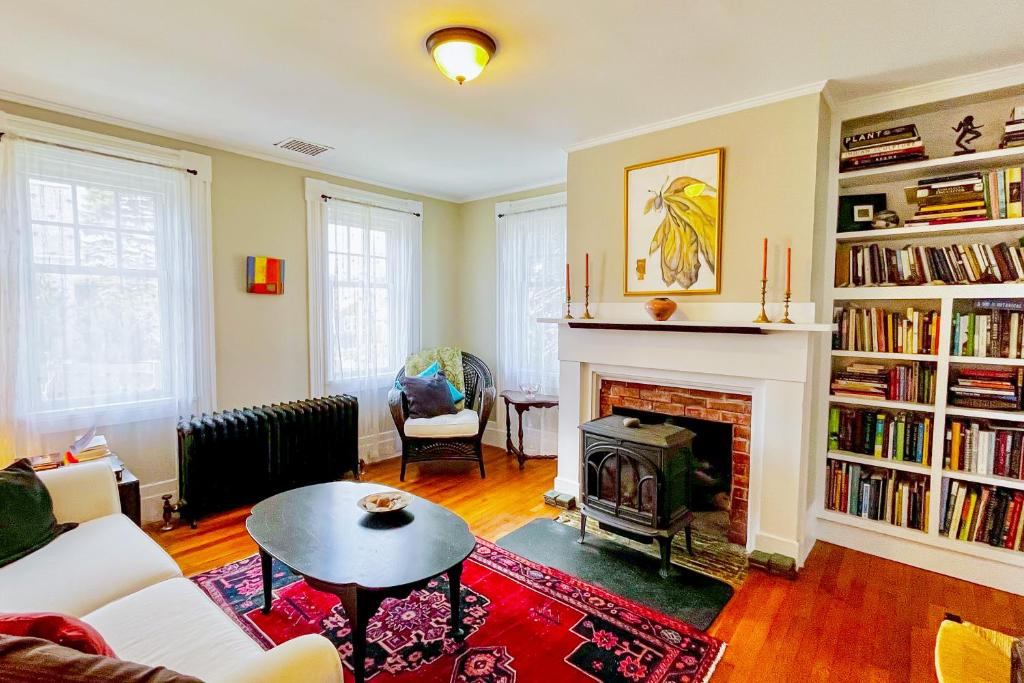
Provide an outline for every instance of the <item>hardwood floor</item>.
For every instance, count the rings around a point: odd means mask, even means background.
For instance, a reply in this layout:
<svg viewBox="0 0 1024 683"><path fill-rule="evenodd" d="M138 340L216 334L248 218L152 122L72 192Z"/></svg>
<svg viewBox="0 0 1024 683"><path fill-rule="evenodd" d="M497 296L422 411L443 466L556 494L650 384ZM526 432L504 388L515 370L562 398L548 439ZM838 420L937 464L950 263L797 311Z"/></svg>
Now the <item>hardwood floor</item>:
<svg viewBox="0 0 1024 683"><path fill-rule="evenodd" d="M967 583L828 544L818 543L796 582L753 571L708 632L729 644L713 679L717 681L830 681L855 676L856 680L877 682L934 681L933 654L934 635L945 612L952 612L982 625L1013 633L1024 633L1024 598ZM446 463L411 466L405 484L399 484L397 460L369 466L364 479L392 485L445 505L467 520L474 534L493 541L536 517L556 517L558 510L544 505L541 495L550 488L556 470L554 461L530 461L523 473L502 450L486 446L487 480L481 480L474 464ZM151 531L152 536L175 558L186 575L208 570L257 552L243 527L248 510L244 508L205 519L195 531L183 525L168 533Z"/></svg>

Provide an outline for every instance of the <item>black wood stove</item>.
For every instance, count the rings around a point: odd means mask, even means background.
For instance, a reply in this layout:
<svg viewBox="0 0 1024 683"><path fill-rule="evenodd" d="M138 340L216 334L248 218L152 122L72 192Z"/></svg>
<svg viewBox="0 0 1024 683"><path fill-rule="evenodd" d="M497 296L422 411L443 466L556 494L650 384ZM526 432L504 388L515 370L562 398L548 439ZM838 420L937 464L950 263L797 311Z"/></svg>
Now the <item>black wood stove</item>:
<svg viewBox="0 0 1024 683"><path fill-rule="evenodd" d="M582 439L580 508L582 517L579 543L584 542L588 516L594 518L603 529L640 542L658 541L661 557L660 575L667 578L670 568L671 541L678 531L685 530L688 551L692 554L690 499L694 469L692 453L693 432L670 422L644 423L636 427L626 427L621 415L612 415L581 424Z"/></svg>

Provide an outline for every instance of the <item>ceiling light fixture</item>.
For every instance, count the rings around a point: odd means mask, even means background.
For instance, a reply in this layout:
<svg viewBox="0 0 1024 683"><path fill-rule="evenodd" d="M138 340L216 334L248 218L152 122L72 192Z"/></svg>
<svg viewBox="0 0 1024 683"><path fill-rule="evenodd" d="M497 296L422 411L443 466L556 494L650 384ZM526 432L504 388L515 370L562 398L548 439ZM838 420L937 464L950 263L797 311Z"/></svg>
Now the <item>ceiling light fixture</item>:
<svg viewBox="0 0 1024 683"><path fill-rule="evenodd" d="M460 84L475 78L481 73L496 50L495 40L481 31L466 27L449 27L435 31L426 39L426 46L441 73Z"/></svg>

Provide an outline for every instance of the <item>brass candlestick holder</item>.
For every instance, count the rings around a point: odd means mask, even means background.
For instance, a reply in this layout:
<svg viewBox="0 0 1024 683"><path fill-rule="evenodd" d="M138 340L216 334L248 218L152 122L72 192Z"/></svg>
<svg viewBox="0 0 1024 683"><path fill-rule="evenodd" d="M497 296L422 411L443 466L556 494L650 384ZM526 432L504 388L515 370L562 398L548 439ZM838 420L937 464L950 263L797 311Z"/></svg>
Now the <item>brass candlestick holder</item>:
<svg viewBox="0 0 1024 683"><path fill-rule="evenodd" d="M791 291L786 291L784 298L784 315L782 319L777 322L787 324L794 324L794 321L789 318L789 306L791 298Z"/></svg>
<svg viewBox="0 0 1024 683"><path fill-rule="evenodd" d="M567 288L566 299L566 311L564 319L571 319L575 318L571 315L571 294Z"/></svg>
<svg viewBox="0 0 1024 683"><path fill-rule="evenodd" d="M584 311L580 319L586 319L588 320L593 318L589 311L589 283L585 287L585 304Z"/></svg>
<svg viewBox="0 0 1024 683"><path fill-rule="evenodd" d="M767 284L767 279L761 279L761 290L760 313L753 321L755 323L768 323L772 321L767 317L765 308Z"/></svg>

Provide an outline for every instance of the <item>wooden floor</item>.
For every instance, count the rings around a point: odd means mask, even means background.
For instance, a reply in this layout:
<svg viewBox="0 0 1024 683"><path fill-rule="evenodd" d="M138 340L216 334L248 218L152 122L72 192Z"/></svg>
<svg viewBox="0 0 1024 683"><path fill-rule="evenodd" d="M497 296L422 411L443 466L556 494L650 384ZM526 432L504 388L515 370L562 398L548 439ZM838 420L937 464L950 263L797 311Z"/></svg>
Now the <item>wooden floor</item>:
<svg viewBox="0 0 1024 683"><path fill-rule="evenodd" d="M935 632L945 612L953 612L982 625L1016 633L1024 633L1024 598L966 583L832 545L818 543L796 582L753 571L708 632L729 644L714 677L714 681L934 681L932 650ZM487 479L481 481L474 465L466 464L411 465L403 489L444 505L465 518L476 535L493 541L536 517L556 517L558 510L544 505L540 496L551 487L556 467L552 461L530 461L524 473L502 450L486 448ZM150 533L178 562L187 576L251 555L257 550L243 528L247 508L205 519L195 532L183 526L166 533ZM399 486L397 461L370 466L363 479Z"/></svg>

